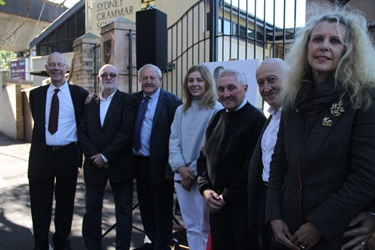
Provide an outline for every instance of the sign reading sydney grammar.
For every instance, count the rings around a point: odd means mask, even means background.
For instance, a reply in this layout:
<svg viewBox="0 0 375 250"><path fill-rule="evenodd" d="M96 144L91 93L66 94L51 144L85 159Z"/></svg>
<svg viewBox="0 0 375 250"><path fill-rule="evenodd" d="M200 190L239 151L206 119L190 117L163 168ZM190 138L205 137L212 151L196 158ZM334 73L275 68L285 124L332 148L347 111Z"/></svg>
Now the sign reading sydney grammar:
<svg viewBox="0 0 375 250"><path fill-rule="evenodd" d="M98 22L97 24L97 28L100 29L102 25L106 24L109 20L112 20L118 16L128 16L134 14L133 7L134 6L124 6L123 4L123 0L115 0L113 1L107 1L102 3L98 3L97 6L97 13L96 18Z"/></svg>
<svg viewBox="0 0 375 250"><path fill-rule="evenodd" d="M135 13L140 10L141 6L139 0L88 0L86 5L88 16L86 31L88 31L98 35L100 34L101 27L114 20L116 17L121 16L132 21L135 21Z"/></svg>

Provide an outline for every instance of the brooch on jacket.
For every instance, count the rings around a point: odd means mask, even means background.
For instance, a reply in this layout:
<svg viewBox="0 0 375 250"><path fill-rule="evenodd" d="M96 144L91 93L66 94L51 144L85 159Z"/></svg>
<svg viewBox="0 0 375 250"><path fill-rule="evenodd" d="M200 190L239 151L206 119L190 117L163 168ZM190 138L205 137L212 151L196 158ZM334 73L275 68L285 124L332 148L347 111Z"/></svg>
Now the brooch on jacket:
<svg viewBox="0 0 375 250"><path fill-rule="evenodd" d="M337 102L339 103L333 103L331 107L330 106L330 111L332 115L336 117L341 115L345 111L343 107L343 105L341 101ZM332 126L332 119L331 121L330 117L324 117L322 121L322 126L328 127Z"/></svg>
<svg viewBox="0 0 375 250"><path fill-rule="evenodd" d="M345 112L344 107L343 109L343 104L340 100L338 103L333 103L331 107L330 106L330 111L333 116L337 116L336 117L341 115L341 113Z"/></svg>
<svg viewBox="0 0 375 250"><path fill-rule="evenodd" d="M322 122L322 126L324 126L328 127L332 126L332 120L328 117L324 117Z"/></svg>

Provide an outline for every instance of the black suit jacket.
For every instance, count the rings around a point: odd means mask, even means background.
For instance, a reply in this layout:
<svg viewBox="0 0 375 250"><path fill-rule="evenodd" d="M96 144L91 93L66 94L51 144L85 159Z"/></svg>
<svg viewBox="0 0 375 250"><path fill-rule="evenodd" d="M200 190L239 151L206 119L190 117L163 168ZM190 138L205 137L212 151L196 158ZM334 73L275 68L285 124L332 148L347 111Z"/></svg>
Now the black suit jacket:
<svg viewBox="0 0 375 250"><path fill-rule="evenodd" d="M262 158L262 154L261 143L264 132L271 120L273 116L269 116L263 128L259 137L252 156L249 167L248 178L248 202L249 224L249 228L251 232L255 233L257 229L256 225L257 223L257 219L258 213L257 215L258 199L260 194L264 188L264 184L262 178L263 167Z"/></svg>
<svg viewBox="0 0 375 250"><path fill-rule="evenodd" d="M130 95L117 90L114 95L107 112L104 122L102 127L100 120L100 96L93 100L86 106L86 111L79 128L78 136L80 146L85 156L84 167L84 175L86 183L95 184L103 183L108 177L111 182L126 182L131 180L135 177L135 173L131 145L135 120L136 106L135 99ZM100 169L94 166L90 158L98 153L102 153L107 158L110 165L108 169Z"/></svg>
<svg viewBox="0 0 375 250"><path fill-rule="evenodd" d="M150 142L150 164L151 174L155 182L158 183L165 181L165 177L166 173L172 174L172 171L169 165L168 161L169 151L169 147L170 127L173 121L174 116L176 108L183 103L177 96L162 89L161 89L157 105L155 110L152 127ZM133 94L137 101L137 110L142 102L143 95L143 91Z"/></svg>
<svg viewBox="0 0 375 250"><path fill-rule="evenodd" d="M34 178L43 178L43 169L46 151L45 126L45 122L46 118L45 116L46 102L47 90L50 85L45 85L32 90L29 97L30 103L30 107L34 123L30 150L29 161L28 176ZM78 128L81 119L84 113L84 102L89 92L79 86L68 84L74 108L75 115L77 127ZM78 165L80 166L80 162Z"/></svg>

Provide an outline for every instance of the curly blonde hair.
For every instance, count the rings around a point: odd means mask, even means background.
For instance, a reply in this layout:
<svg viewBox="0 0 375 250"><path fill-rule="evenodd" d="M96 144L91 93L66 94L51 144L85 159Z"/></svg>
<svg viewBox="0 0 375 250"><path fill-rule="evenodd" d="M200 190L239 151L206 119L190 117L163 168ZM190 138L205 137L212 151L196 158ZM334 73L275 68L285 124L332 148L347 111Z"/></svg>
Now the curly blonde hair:
<svg viewBox="0 0 375 250"><path fill-rule="evenodd" d="M188 78L191 73L198 71L201 75L205 83L206 88L205 92L202 97L202 100L201 105L204 107L213 108L216 102L217 98L216 88L216 84L210 71L205 65L201 64L197 65L195 65L190 68L186 74L184 80L182 89L183 91L183 100L184 98L183 110L184 112L189 108L191 107L192 99L191 95L188 88Z"/></svg>
<svg viewBox="0 0 375 250"><path fill-rule="evenodd" d="M361 14L353 12L349 12L342 8L330 9L325 6L313 6L314 11L321 14L312 16L306 24L298 33L286 59L290 69L287 75L287 83L280 95L284 109L291 108L295 108L296 100L297 95L302 86L302 80L311 72L311 68L308 62L307 55L308 44L314 29L319 23L326 21L341 24L345 27L345 39L343 42L345 46L345 51L337 66L333 74L336 81L336 87L340 83L341 95L341 99L344 95L349 98L350 104L356 109L368 109L372 102L370 91L375 88L375 51L370 37L367 32L366 23L365 19Z"/></svg>

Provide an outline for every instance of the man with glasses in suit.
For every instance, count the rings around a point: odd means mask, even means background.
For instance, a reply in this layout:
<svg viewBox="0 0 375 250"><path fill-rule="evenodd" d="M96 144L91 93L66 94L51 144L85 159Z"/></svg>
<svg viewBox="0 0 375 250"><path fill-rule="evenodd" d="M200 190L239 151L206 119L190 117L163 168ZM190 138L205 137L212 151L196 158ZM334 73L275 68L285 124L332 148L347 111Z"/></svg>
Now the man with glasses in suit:
<svg viewBox="0 0 375 250"><path fill-rule="evenodd" d="M34 249L49 250L49 231L52 212L53 197L55 193L56 206L55 211L55 232L53 236L54 249L70 249L70 242L69 237L71 229L78 170L81 163L81 156L77 141L77 129L84 112L84 102L89 92L78 86L69 84L66 80L65 75L67 71L66 61L63 55L56 51L49 55L47 62L46 70L51 79L50 84L33 89L30 93L30 107L34 122L30 151L28 172L33 229L35 245Z"/></svg>
<svg viewBox="0 0 375 250"><path fill-rule="evenodd" d="M116 67L110 64L105 64L99 71L97 79L101 84L102 90L99 96L92 100L86 107L85 114L79 127L78 136L80 145L85 156L84 169L84 176L86 191L86 212L83 219L83 226L82 231L85 244L87 249L102 249L102 239L101 234L103 199L105 188L108 180L109 181L114 197L116 216L116 249L129 249L131 240L132 222L132 214L133 180L135 176L135 171L131 149L131 143L133 132L135 118L136 106L135 100L132 96L117 89L119 77Z"/></svg>

